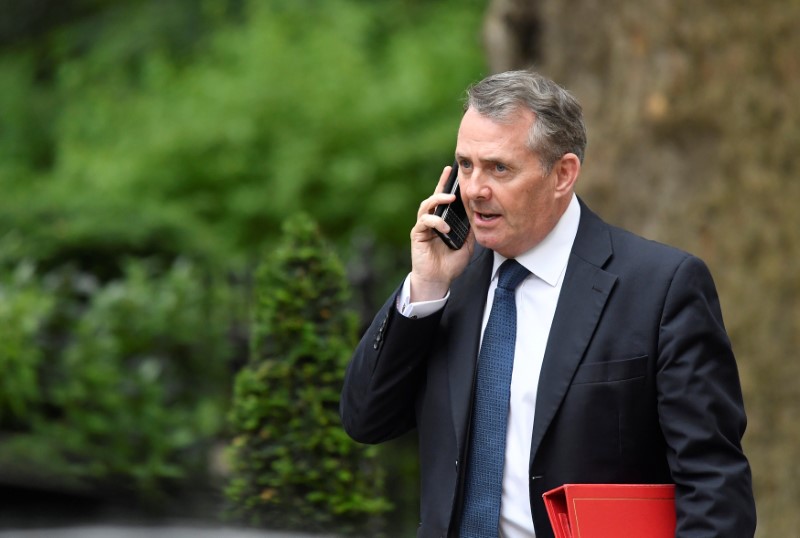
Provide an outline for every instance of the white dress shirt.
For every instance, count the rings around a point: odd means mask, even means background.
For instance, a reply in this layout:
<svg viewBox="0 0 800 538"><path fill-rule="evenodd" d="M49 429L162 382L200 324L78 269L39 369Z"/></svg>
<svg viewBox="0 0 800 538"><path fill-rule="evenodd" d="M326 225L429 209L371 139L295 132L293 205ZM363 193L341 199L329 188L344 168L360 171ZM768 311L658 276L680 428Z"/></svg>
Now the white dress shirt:
<svg viewBox="0 0 800 538"><path fill-rule="evenodd" d="M506 442L499 536L503 538L531 538L535 536L529 498L529 464L538 382L547 341L573 243L576 236L580 217L580 206L574 194L571 202L554 229L535 247L515 259L532 273L516 288L517 318L517 333L511 384L510 404ZM443 307L449 295L440 300L414 303L409 303L411 279L407 278L397 302L398 311L406 317L422 317L429 315ZM483 317L482 335L488 321L498 277L498 270L505 258L495 252L493 269Z"/></svg>

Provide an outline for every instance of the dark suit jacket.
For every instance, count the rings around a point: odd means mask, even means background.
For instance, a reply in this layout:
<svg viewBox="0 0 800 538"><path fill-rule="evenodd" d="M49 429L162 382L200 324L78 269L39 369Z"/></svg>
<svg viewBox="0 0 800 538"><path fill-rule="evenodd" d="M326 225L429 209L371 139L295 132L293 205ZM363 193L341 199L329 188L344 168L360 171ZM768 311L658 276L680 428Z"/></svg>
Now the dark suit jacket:
<svg viewBox="0 0 800 538"><path fill-rule="evenodd" d="M746 422L736 364L722 320L717 294L707 266L696 257L605 224L582 203L581 219L552 324L539 381L529 467L531 504L537 538L553 537L542 500L543 492L566 483L676 483L677 533L679 537L752 537L756 526L750 469L740 445ZM420 537L457 537L475 368L481 323L493 259L492 252L477 246L474 258L453 285L445 309L424 319L406 319L396 311L394 295L385 303L360 342L347 372L340 404L344 429L357 441L374 444L400 435L415 427L418 431L421 474L421 510Z"/></svg>

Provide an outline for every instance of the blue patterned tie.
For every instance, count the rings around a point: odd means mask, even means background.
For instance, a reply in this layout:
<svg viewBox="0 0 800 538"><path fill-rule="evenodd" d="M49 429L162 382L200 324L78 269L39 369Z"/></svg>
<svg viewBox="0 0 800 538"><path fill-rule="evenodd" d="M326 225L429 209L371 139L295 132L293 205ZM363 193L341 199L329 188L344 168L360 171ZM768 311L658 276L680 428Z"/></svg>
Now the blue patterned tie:
<svg viewBox="0 0 800 538"><path fill-rule="evenodd" d="M497 537L499 520L508 411L516 335L516 317L515 288L531 273L515 260L510 259L501 264L498 282L490 315L484 333L477 366L477 373L465 489L463 510L459 538L484 538Z"/></svg>

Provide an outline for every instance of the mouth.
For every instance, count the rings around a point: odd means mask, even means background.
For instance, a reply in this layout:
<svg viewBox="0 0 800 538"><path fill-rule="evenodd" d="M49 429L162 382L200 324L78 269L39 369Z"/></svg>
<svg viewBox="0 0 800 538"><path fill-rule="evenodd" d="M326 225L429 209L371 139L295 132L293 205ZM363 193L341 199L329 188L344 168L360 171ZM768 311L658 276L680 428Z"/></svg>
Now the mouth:
<svg viewBox="0 0 800 538"><path fill-rule="evenodd" d="M500 218L499 214L484 212L480 212L476 211L473 213L476 221L484 223L489 223L495 220Z"/></svg>

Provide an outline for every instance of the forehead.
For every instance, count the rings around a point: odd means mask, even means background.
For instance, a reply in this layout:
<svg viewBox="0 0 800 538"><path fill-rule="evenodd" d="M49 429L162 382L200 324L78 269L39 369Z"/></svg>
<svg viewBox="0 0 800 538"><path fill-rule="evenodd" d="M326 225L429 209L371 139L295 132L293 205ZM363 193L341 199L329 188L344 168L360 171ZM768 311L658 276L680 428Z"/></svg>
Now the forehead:
<svg viewBox="0 0 800 538"><path fill-rule="evenodd" d="M456 153L462 156L477 158L485 158L490 154L497 154L501 155L516 154L522 152L529 153L527 142L530 128L534 120L534 115L530 110L520 109L506 121L500 121L485 116L470 108L466 112L462 118L458 133Z"/></svg>

